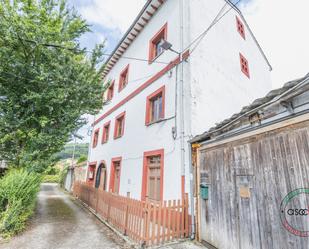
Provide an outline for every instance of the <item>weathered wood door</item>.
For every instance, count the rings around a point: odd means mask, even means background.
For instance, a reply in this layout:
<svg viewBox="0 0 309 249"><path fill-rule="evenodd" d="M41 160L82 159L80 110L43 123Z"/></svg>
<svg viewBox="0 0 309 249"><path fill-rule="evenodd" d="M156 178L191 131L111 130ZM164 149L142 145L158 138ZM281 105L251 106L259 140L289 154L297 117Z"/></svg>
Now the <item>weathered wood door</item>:
<svg viewBox="0 0 309 249"><path fill-rule="evenodd" d="M113 186L114 193L119 193L120 176L120 162L114 162L114 188Z"/></svg>
<svg viewBox="0 0 309 249"><path fill-rule="evenodd" d="M200 182L209 186L209 196L207 200L200 199L200 238L216 248L225 249L309 249L309 238L299 237L286 230L281 222L280 215L281 211L280 204L288 193L298 188L309 188L309 121L244 139L212 147L208 146L200 149L199 161L200 169ZM303 230L309 230L309 219L307 223L298 223ZM303 207L309 207L308 198L303 198ZM293 220L297 223L298 216Z"/></svg>
<svg viewBox="0 0 309 249"><path fill-rule="evenodd" d="M148 173L147 196L147 200L154 201L160 201L161 197L160 193L161 171L161 157L159 156L152 156L147 158Z"/></svg>

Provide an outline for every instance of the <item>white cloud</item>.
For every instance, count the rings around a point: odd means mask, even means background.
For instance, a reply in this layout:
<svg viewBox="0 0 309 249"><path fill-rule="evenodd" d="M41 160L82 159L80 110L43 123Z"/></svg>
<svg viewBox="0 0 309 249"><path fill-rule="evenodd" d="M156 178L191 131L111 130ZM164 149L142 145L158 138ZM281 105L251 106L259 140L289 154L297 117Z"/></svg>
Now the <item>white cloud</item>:
<svg viewBox="0 0 309 249"><path fill-rule="evenodd" d="M286 82L303 76L309 72L309 35L308 31L309 17L308 13L309 5L309 1L307 0L284 1L280 0L254 0L250 3L244 5L242 10L252 29L270 61L273 67L272 77L273 81L273 87L279 87Z"/></svg>
<svg viewBox="0 0 309 249"><path fill-rule="evenodd" d="M142 7L146 0L131 0L127 1L121 0L94 0L91 4L85 5L81 7L80 12L85 19L92 23L101 25L109 29L113 30L115 29L122 33L123 33L127 30Z"/></svg>

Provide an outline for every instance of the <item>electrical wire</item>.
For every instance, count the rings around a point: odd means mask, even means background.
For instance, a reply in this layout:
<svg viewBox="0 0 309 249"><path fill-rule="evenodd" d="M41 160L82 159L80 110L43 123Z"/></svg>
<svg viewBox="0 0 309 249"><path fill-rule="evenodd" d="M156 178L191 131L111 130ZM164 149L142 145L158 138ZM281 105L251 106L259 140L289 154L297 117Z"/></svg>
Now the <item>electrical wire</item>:
<svg viewBox="0 0 309 249"><path fill-rule="evenodd" d="M27 39L23 39L24 41L35 44L38 46L42 46L51 47L68 50L68 51L79 52L84 52L92 54L95 51L86 50L88 49L71 48L60 45L47 43L37 43L36 41ZM122 56L119 58L126 59L140 61L149 63L149 60L135 57L126 56ZM151 63L164 64L168 64L167 62L159 61L154 61ZM113 54L106 53L102 53L102 55L107 56L112 56Z"/></svg>
<svg viewBox="0 0 309 249"><path fill-rule="evenodd" d="M201 42L212 28L227 14L233 9L232 5L221 17L220 15L226 6L227 4L226 2L217 15L208 27L199 35L194 39L189 44L182 52L183 53L190 48L194 44L196 45L191 49L190 54L190 55L194 52ZM242 0L238 0L235 4L231 3L233 6L237 6Z"/></svg>

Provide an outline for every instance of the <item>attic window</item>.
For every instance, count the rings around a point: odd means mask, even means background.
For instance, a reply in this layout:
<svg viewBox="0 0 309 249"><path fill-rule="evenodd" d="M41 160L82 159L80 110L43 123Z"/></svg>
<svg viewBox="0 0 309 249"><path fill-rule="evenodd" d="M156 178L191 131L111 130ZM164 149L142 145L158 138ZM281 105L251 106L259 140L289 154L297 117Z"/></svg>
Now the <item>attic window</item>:
<svg viewBox="0 0 309 249"><path fill-rule="evenodd" d="M250 78L249 65L247 60L240 52L239 56L240 54L240 61L241 71L249 78Z"/></svg>
<svg viewBox="0 0 309 249"><path fill-rule="evenodd" d="M245 30L244 25L240 19L236 16L236 21L237 29L240 35L245 39Z"/></svg>
<svg viewBox="0 0 309 249"><path fill-rule="evenodd" d="M154 36L150 41L149 44L149 63L150 63L163 53L164 49L163 50L162 45L167 38L167 22Z"/></svg>

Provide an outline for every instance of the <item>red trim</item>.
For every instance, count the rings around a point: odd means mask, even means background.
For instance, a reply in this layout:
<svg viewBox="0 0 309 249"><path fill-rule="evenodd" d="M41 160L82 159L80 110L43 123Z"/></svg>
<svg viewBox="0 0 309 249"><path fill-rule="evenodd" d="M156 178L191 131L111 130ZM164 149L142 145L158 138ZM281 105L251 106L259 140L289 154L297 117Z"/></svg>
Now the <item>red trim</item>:
<svg viewBox="0 0 309 249"><path fill-rule="evenodd" d="M163 86L157 90L147 97L146 102L146 112L145 123L146 125L150 125L150 108L151 100L155 97L161 94L162 96L162 111L160 119L164 119L165 115L165 86Z"/></svg>
<svg viewBox="0 0 309 249"><path fill-rule="evenodd" d="M157 73L149 79L139 87L126 97L114 106L108 111L98 118L92 125L94 126L112 113L130 100L140 93L154 82L159 79L166 73L177 65L183 61L180 60L180 56L177 56L177 57L162 69ZM186 50L183 54L187 53L187 51Z"/></svg>
<svg viewBox="0 0 309 249"><path fill-rule="evenodd" d="M129 68L129 63L121 72L119 78L118 92L119 92L128 84ZM126 82L123 80L124 76L125 74Z"/></svg>
<svg viewBox="0 0 309 249"><path fill-rule="evenodd" d="M161 201L163 201L163 189L164 171L164 149L158 149L160 150L156 150L144 152L143 165L143 170L142 185L141 200L144 201L146 200L147 184L147 157L154 156L161 156L161 169L160 175L161 173L160 184L160 193Z"/></svg>
<svg viewBox="0 0 309 249"><path fill-rule="evenodd" d="M148 55L149 64L151 64L156 57L155 52L155 43L157 43L159 39L163 37L164 40L167 40L167 23L165 23L161 28L152 38L149 42L149 57Z"/></svg>
<svg viewBox="0 0 309 249"><path fill-rule="evenodd" d="M99 138L99 132L100 128L96 128L98 129L94 130L92 143L92 147L95 148L97 146Z"/></svg>
<svg viewBox="0 0 309 249"><path fill-rule="evenodd" d="M110 125L111 121L106 122L103 126L102 138L101 142L102 144L108 142L108 140L110 136L110 130L111 126ZM107 135L106 133L106 127L109 126L108 133ZM106 136L108 136L108 139L106 139Z"/></svg>
<svg viewBox="0 0 309 249"><path fill-rule="evenodd" d="M108 88L107 96L107 100L111 100L113 98L114 94L114 89L115 81L114 79Z"/></svg>
<svg viewBox="0 0 309 249"><path fill-rule="evenodd" d="M115 179L114 180L115 175L114 162L120 162L120 166L119 179L118 192L120 189L120 183L121 169L121 165L122 157L114 157L116 158L112 158L111 161L110 179L109 184L109 190L110 192L114 192L114 181ZM119 195L119 192L118 193Z"/></svg>
<svg viewBox="0 0 309 249"><path fill-rule="evenodd" d="M240 60L241 71L250 79L250 75L249 64L246 58L240 53L239 52Z"/></svg>
<svg viewBox="0 0 309 249"><path fill-rule="evenodd" d="M246 39L245 34L245 28L243 23L238 17L237 15L236 18L236 24L238 33L241 35L243 39Z"/></svg>
<svg viewBox="0 0 309 249"><path fill-rule="evenodd" d="M124 133L125 123L125 116L126 112L124 111L115 118L114 134L114 139L116 139L122 137ZM123 118L121 119L123 119L122 126L122 132L121 134L117 136L116 131L117 133L119 123L119 119Z"/></svg>

